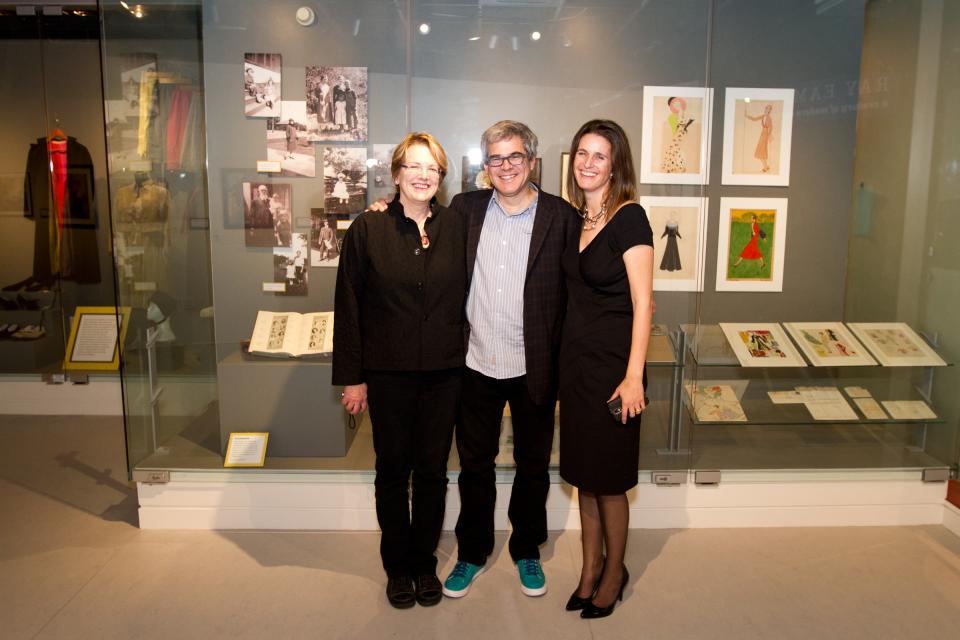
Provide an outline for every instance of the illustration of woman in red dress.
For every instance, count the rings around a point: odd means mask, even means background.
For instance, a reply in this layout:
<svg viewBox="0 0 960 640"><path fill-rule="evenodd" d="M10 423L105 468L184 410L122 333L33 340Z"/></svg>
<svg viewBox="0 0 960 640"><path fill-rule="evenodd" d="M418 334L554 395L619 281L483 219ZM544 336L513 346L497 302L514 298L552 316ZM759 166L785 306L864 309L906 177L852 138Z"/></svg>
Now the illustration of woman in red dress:
<svg viewBox="0 0 960 640"><path fill-rule="evenodd" d="M733 267L739 266L743 260L759 260L761 269L765 266L764 257L759 247L759 242L761 231L758 222L758 217L756 213L751 213L751 238L739 255L738 259L734 262Z"/></svg>
<svg viewBox="0 0 960 640"><path fill-rule="evenodd" d="M760 121L761 125L761 131L754 154L755 158L760 160L762 164L762 172L767 173L770 168L768 162L769 152L769 148L772 132L772 126L773 122L771 117L772 105L767 104L762 115L752 116L745 112L745 117L753 121Z"/></svg>

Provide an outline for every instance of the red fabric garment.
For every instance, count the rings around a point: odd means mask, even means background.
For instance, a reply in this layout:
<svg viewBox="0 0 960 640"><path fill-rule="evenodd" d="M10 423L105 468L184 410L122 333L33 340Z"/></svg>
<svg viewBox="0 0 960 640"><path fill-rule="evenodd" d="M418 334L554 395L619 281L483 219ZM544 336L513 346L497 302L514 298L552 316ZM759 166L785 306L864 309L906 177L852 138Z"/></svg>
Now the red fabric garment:
<svg viewBox="0 0 960 640"><path fill-rule="evenodd" d="M752 225L752 232L751 239L740 254L741 258L750 260L761 259L763 256L759 249L758 245L759 233L760 229L758 224L754 222Z"/></svg>
<svg viewBox="0 0 960 640"><path fill-rule="evenodd" d="M67 139L49 139L47 145L50 162L50 171L53 196L53 203L59 229L64 227L64 215L67 179Z"/></svg>
<svg viewBox="0 0 960 640"><path fill-rule="evenodd" d="M177 88L171 96L167 121L166 150L166 165L168 169L179 169L181 165L181 158L190 105L193 97L191 91Z"/></svg>

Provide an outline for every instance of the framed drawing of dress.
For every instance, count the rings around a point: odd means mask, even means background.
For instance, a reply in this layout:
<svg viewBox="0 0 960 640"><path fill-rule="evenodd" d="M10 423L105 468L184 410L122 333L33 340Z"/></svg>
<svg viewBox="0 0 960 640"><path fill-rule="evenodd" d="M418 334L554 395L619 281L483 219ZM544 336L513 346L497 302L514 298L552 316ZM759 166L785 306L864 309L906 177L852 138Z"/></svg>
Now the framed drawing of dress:
<svg viewBox="0 0 960 640"><path fill-rule="evenodd" d="M871 357L867 351L841 322L788 322L782 323L813 366L867 366L876 365L876 361Z"/></svg>
<svg viewBox="0 0 960 640"><path fill-rule="evenodd" d="M717 260L716 291L782 292L787 218L787 198L721 198Z"/></svg>
<svg viewBox="0 0 960 640"><path fill-rule="evenodd" d="M946 366L946 362L928 345L924 339L905 323L847 323L848 327L858 336L883 366Z"/></svg>
<svg viewBox="0 0 960 640"><path fill-rule="evenodd" d="M722 185L746 185L789 186L794 89L771 89L727 88L725 96Z"/></svg>
<svg viewBox="0 0 960 640"><path fill-rule="evenodd" d="M645 86L643 96L643 114L640 182L650 184L707 184L709 180L709 157L713 88Z"/></svg>
<svg viewBox="0 0 960 640"><path fill-rule="evenodd" d="M674 197L642 196L639 201L645 210L654 234L654 262L653 287L655 291L703 291L703 285L706 248L708 199L695 197Z"/></svg>

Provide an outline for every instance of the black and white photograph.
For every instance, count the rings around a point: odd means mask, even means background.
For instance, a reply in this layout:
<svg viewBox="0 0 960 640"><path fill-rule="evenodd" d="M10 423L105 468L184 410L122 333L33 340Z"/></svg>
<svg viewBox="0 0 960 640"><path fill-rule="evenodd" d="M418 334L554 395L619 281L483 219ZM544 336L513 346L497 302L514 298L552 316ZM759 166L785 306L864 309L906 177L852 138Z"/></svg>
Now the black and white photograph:
<svg viewBox="0 0 960 640"><path fill-rule="evenodd" d="M274 248L273 252L274 266L274 282L284 283L285 289L283 293L278 292L278 295L299 296L305 296L308 292L308 253L309 249L308 245L307 234L301 233L293 233L290 247Z"/></svg>
<svg viewBox="0 0 960 640"><path fill-rule="evenodd" d="M316 142L344 141L363 142L367 141L368 117L368 73L365 67L306 66L306 104L309 121L310 140Z"/></svg>
<svg viewBox="0 0 960 640"><path fill-rule="evenodd" d="M245 244L249 247L291 247L292 220L291 216L292 206L292 189L290 184L243 182Z"/></svg>
<svg viewBox="0 0 960 640"><path fill-rule="evenodd" d="M308 140L305 101L287 101L282 104L281 117L267 120L266 140L267 144L267 160L280 163L281 175L285 177L316 177L316 167L315 146Z"/></svg>
<svg viewBox="0 0 960 640"><path fill-rule="evenodd" d="M326 147L323 154L324 164L324 189L325 193L324 210L328 213L361 213L366 207L367 183L367 152L365 148L334 147Z"/></svg>
<svg viewBox="0 0 960 640"><path fill-rule="evenodd" d="M373 156L368 162L371 178L368 194L368 198L371 203L381 199L392 201L397 189L391 174L391 162L395 144L373 144Z"/></svg>
<svg viewBox="0 0 960 640"><path fill-rule="evenodd" d="M338 267L343 240L352 220L350 214L326 214L323 209L311 209L311 238L310 251L311 267Z"/></svg>
<svg viewBox="0 0 960 640"><path fill-rule="evenodd" d="M273 118L281 115L281 95L282 61L281 54L275 53L244 53L244 112L246 116L258 118Z"/></svg>

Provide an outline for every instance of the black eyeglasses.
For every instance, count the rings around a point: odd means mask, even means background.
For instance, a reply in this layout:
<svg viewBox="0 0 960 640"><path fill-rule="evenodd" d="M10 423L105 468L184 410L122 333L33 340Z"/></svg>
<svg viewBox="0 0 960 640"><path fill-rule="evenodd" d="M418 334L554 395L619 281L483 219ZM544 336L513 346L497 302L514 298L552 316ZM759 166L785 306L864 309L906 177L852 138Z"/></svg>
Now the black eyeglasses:
<svg viewBox="0 0 960 640"><path fill-rule="evenodd" d="M528 157L524 154L516 152L506 156L491 156L487 158L486 164L493 167L499 167L503 165L504 161L509 161L509 164L515 166L521 166Z"/></svg>

